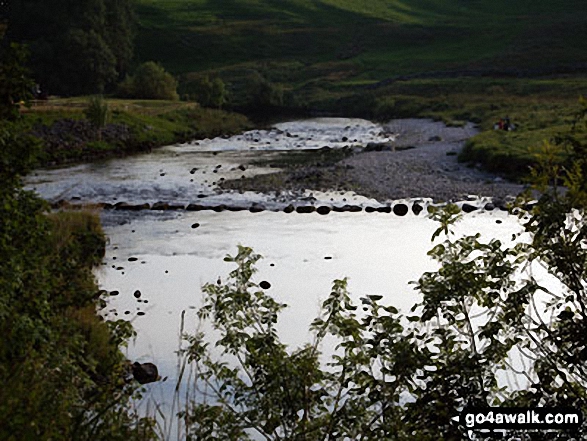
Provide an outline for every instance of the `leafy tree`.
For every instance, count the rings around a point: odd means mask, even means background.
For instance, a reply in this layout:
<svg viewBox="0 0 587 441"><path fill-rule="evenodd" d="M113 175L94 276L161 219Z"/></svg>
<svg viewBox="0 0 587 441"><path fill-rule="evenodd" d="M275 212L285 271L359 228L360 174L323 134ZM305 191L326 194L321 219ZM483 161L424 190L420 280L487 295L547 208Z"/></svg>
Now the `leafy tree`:
<svg viewBox="0 0 587 441"><path fill-rule="evenodd" d="M39 141L12 122L0 120L0 334L0 440L58 440L65 439L94 440L141 440L153 438L153 427L150 420L142 418L132 410L129 399L135 392L135 386L127 381L127 364L119 348L132 334L132 329L124 321L105 323L95 314L102 301L92 273L92 267L101 261L106 245L97 216L87 213L71 213L47 214L47 204L32 193L22 188L22 176L31 170L38 153ZM21 69L11 64L1 65L5 82L15 89L28 82ZM2 100L0 104L0 114L14 118L13 100ZM22 61L22 52L14 45L14 59Z"/></svg>
<svg viewBox="0 0 587 441"><path fill-rule="evenodd" d="M136 70L133 76L126 78L119 87L118 94L120 96L133 98L146 99L177 100L180 98L177 92L177 82L173 76L167 72L160 64L150 61L139 66Z"/></svg>
<svg viewBox="0 0 587 441"><path fill-rule="evenodd" d="M225 84L221 79L217 77L211 80L208 76L195 80L181 86L182 96L188 99L197 101L201 106L206 107L221 108L227 102L228 92Z"/></svg>
<svg viewBox="0 0 587 441"><path fill-rule="evenodd" d="M113 83L117 79L116 59L103 37L97 32L93 30L87 31L80 29L74 29L65 34L60 44L60 53L69 60L75 60L69 63L67 74L68 82L68 94L79 95L91 91L101 93L105 90L106 86Z"/></svg>
<svg viewBox="0 0 587 441"><path fill-rule="evenodd" d="M14 120L18 118L19 114L19 109L22 102L27 103L32 97L32 91L34 84L30 78L30 74L26 66L27 52L23 46L13 43L8 46L0 49L0 119Z"/></svg>
<svg viewBox="0 0 587 441"><path fill-rule="evenodd" d="M284 92L283 88L280 84L276 84L269 81L257 72L255 74L252 78L251 83L249 86L249 99L250 105L257 109L261 110L268 107L278 107L284 105Z"/></svg>
<svg viewBox="0 0 587 441"><path fill-rule="evenodd" d="M31 65L35 79L40 83L42 91L56 94L71 95L101 92L112 85L126 74L132 55L135 20L130 0L83 0L74 2L69 0L57 0L49 2L40 0L12 0L9 18L8 37L13 41L29 43L31 51Z"/></svg>

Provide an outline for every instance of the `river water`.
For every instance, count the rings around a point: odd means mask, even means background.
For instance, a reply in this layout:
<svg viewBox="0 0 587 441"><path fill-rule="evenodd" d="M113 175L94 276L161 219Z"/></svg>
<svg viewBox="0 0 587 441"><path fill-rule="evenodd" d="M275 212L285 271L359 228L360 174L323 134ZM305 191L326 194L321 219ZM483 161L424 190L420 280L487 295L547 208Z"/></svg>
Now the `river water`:
<svg viewBox="0 0 587 441"><path fill-rule="evenodd" d="M219 180L275 171L254 166L250 162L268 151L332 147L392 141L393 135L369 121L342 119L321 119L281 124L266 131L256 130L235 137L206 140L166 147L145 155L50 170L39 170L27 178L27 186L51 202L63 200L73 203L175 203L185 205L193 202L213 206L219 203L245 207L254 202L262 204L269 209L255 214L248 211L124 210L102 210L101 215L108 242L104 263L95 273L101 288L112 293L103 314L106 318L131 320L138 335L126 351L131 361L155 362L166 381L148 385L158 403L171 403L177 375L177 354L181 316L185 310L185 329L192 332L196 326L195 312L202 303L202 285L226 278L234 266L222 260L228 254L236 254L238 244L251 247L263 256L254 279L271 283L267 293L289 306L280 317L278 328L283 341L294 348L311 341L308 327L329 292L333 280L348 277L351 296L355 301L367 294L382 294L383 301L407 312L420 298L408 282L417 280L424 272L436 269L436 264L425 254L434 245L430 239L437 225L425 216L426 210L417 215L411 209L403 216L382 212L332 212L328 215L291 213L279 211L288 204L355 204L361 206L392 206L398 202L376 201L351 193L264 194L223 192L215 186ZM480 233L487 241L497 237L507 244L524 239L518 219L500 210L480 210L469 214L454 228L458 235ZM415 201L400 201L411 208ZM429 201L419 201L424 207Z"/></svg>

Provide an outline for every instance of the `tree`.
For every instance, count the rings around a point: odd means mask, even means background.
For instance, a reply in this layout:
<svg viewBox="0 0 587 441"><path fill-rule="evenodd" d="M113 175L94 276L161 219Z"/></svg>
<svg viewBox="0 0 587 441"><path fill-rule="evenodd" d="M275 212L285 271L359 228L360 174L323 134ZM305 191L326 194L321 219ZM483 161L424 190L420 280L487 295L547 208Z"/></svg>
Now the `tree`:
<svg viewBox="0 0 587 441"><path fill-rule="evenodd" d="M284 101L284 91L282 85L272 83L256 71L251 79L251 83L249 87L249 101L250 105L259 110L262 110L269 107L278 107L283 105Z"/></svg>
<svg viewBox="0 0 587 441"><path fill-rule="evenodd" d="M207 75L202 78L182 85L182 97L186 97L188 99L197 101L202 107L211 107L220 109L227 101L228 93L225 83L218 76L211 80Z"/></svg>
<svg viewBox="0 0 587 441"><path fill-rule="evenodd" d="M96 314L103 301L91 269L103 259L105 240L96 214L78 212L48 214L48 205L32 192L23 189L22 178L35 164L40 141L24 132L17 122L7 121L3 118L0 122L0 335L0 440L41 439L118 440L122 441L154 439L151 421L136 414L129 403L137 387L125 380L127 365L119 346L132 336L132 329L125 321L105 322ZM14 45L0 67L3 88L11 92L0 103L0 115L13 120L18 114L14 102L29 83L21 63L25 59L22 49Z"/></svg>
<svg viewBox="0 0 587 441"><path fill-rule="evenodd" d="M546 185L538 202L522 195L513 209L528 219L522 224L532 240L513 245L475 235L453 239L452 227L462 214L454 204L432 213L440 225L433 237L446 237L428 253L442 265L438 271L425 273L416 284L424 299L405 317L392 306L380 304L381 296L363 296L360 306L352 303L344 280L335 280L330 296L323 302L321 315L312 324L314 342L293 350L286 347L279 339L275 326L279 313L286 306L269 297L253 280L256 262L261 258L249 248L239 247L238 254L224 259L237 265L226 282L204 285L205 302L198 314L199 320L209 320L220 336L215 344L223 351L220 358L211 355L205 334L185 335L184 361L194 363L196 395L180 416L191 439L248 439L256 433L265 439L458 440L467 438L468 428L454 419L469 407L571 407L585 416L587 409L587 223L582 168L553 166L550 154L542 154L535 174L538 184L563 181L568 191ZM518 353L528 367L519 373L528 383L521 391L498 383L499 370L517 371L511 360ZM576 439L579 432L587 429L585 420L582 426L552 434L544 431L531 432L532 439ZM542 266L561 283L555 291L546 287L528 270L533 264ZM320 344L327 337L338 342L335 353L329 356L325 365L320 362ZM521 206L531 209L529 216L520 210ZM479 434L478 439L491 438L491 434Z"/></svg>
<svg viewBox="0 0 587 441"><path fill-rule="evenodd" d="M118 94L125 97L145 99L178 100L179 96L177 93L177 82L174 77L170 74L159 64L152 61L144 63L137 68L133 76L127 77L122 83L118 90Z"/></svg>
<svg viewBox="0 0 587 441"><path fill-rule="evenodd" d="M131 0L83 0L75 2L68 0L57 0L50 2L39 0L14 0L11 5L9 19L8 36L10 40L29 44L31 51L30 65L36 81L39 82L43 91L56 94L69 95L92 93L100 93L105 89L111 87L126 74L132 54L135 18L131 6Z"/></svg>
<svg viewBox="0 0 587 441"><path fill-rule="evenodd" d="M27 53L25 48L17 44L13 43L6 47L0 48L0 120L13 120L18 119L21 103L27 103L32 97L32 91L34 84L30 77L30 73L26 66Z"/></svg>

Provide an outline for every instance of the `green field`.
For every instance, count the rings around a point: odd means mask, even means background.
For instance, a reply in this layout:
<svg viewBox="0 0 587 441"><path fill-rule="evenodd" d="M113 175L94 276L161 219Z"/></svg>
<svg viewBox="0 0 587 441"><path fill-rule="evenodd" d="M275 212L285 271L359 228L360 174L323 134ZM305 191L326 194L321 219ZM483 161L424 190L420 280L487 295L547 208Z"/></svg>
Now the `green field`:
<svg viewBox="0 0 587 441"><path fill-rule="evenodd" d="M586 30L587 2L575 0L560 2L533 0L506 1L499 0L314 0L137 0L137 9L140 25L137 41L138 58L142 60L158 60L177 75L208 70L221 72L226 77L237 76L244 69L259 69L266 72L274 80L298 86L314 80L368 82L401 75L435 71L476 70L570 70L587 61L587 40L580 37Z"/></svg>

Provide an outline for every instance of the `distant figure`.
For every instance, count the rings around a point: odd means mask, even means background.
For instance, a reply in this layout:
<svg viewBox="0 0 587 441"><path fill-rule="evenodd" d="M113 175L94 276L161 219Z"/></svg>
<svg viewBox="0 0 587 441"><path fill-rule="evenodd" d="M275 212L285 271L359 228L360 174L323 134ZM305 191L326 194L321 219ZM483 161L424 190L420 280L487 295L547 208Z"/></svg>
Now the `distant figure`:
<svg viewBox="0 0 587 441"><path fill-rule="evenodd" d="M515 125L511 123L509 116L504 117L506 118L500 118L498 122L493 125L494 130L499 130L512 131L516 129Z"/></svg>

